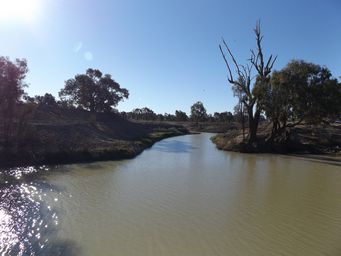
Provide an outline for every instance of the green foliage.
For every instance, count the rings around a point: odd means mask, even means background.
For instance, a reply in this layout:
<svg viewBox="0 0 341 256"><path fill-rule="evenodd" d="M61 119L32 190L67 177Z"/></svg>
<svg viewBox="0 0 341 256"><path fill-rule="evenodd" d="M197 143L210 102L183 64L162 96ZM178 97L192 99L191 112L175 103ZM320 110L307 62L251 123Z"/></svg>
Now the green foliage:
<svg viewBox="0 0 341 256"><path fill-rule="evenodd" d="M44 106L56 106L57 104L55 97L51 94L47 93L44 94L46 95L41 96L39 95L34 96L36 97L24 96L24 98L27 103L33 103Z"/></svg>
<svg viewBox="0 0 341 256"><path fill-rule="evenodd" d="M38 103L38 104L42 105L51 106L55 106L57 104L56 101L55 97L51 94L47 93L46 92L44 96L35 96L36 100Z"/></svg>
<svg viewBox="0 0 341 256"><path fill-rule="evenodd" d="M28 71L27 62L24 58L23 60L17 59L13 63L8 57L4 57L0 56L0 97L1 109L9 109L14 104L19 102L21 98L24 94L24 89L27 85L23 81Z"/></svg>
<svg viewBox="0 0 341 256"><path fill-rule="evenodd" d="M164 121L176 121L176 116L172 114L166 113L164 113L163 118Z"/></svg>
<svg viewBox="0 0 341 256"><path fill-rule="evenodd" d="M258 124L264 112L268 119L273 123L272 138L276 135L288 134L286 128L294 126L302 122L313 124L332 121L340 117L341 109L341 94L340 83L334 79L328 69L315 64L302 61L291 61L283 70L276 72L272 72L273 66L277 58L271 55L266 60L262 47L262 36L259 21L255 29L257 49L251 51L250 63L246 65L239 64L225 41L219 47L228 71L228 81L232 86L233 94L239 98L238 108L236 112L240 112L241 121L243 128L245 116L247 116L249 133L248 136L248 142L251 146L257 135ZM233 75L231 65L235 66L236 76ZM256 76L253 75L252 69L256 69Z"/></svg>
<svg viewBox="0 0 341 256"><path fill-rule="evenodd" d="M188 117L186 113L180 110L176 110L175 113L176 122L177 121L187 121L188 119Z"/></svg>
<svg viewBox="0 0 341 256"><path fill-rule="evenodd" d="M19 104L24 93L24 87L28 86L24 83L24 79L26 76L27 71L28 73L27 63L25 59L17 59L13 62L7 57L0 57L0 115L1 123L0 127L2 134L4 142L7 143L12 136L14 131L13 126L19 117L17 116Z"/></svg>
<svg viewBox="0 0 341 256"><path fill-rule="evenodd" d="M80 107L91 111L100 112L110 112L112 108L117 106L117 104L125 98L128 98L129 94L128 90L124 88L121 88L119 84L112 79L111 75L107 74L103 75L99 70L95 69L88 69L85 74L78 74L73 78L66 81L64 88L60 91L59 95L63 101L65 101L77 107Z"/></svg>
<svg viewBox="0 0 341 256"><path fill-rule="evenodd" d="M214 120L214 121L223 122L232 122L234 119L233 114L230 112L224 112L218 113L220 112L215 112L213 116Z"/></svg>
<svg viewBox="0 0 341 256"><path fill-rule="evenodd" d="M197 122L200 121L205 121L207 118L207 113L205 108L202 102L199 101L195 103L191 106L191 118L192 120Z"/></svg>
<svg viewBox="0 0 341 256"><path fill-rule="evenodd" d="M297 123L303 122L314 124L334 120L340 114L341 104L341 88L337 80L332 78L330 71L326 68L315 64L296 60L290 62L287 66L280 71L274 72L271 79L271 85L264 92L264 109L267 117L272 121L278 125L282 126L293 125Z"/></svg>
<svg viewBox="0 0 341 256"><path fill-rule="evenodd" d="M133 111L129 113L129 117L136 120L155 120L157 119L157 115L154 112L154 111L146 107L142 108L143 109L137 108L133 110Z"/></svg>
<svg viewBox="0 0 341 256"><path fill-rule="evenodd" d="M138 108L134 109L130 112L121 112L120 115L125 118L130 119L138 120L167 121L184 121L188 120L188 117L186 113L181 111L176 111L177 115L178 116L171 114L166 113L164 114L157 114L152 110L146 107L142 108Z"/></svg>

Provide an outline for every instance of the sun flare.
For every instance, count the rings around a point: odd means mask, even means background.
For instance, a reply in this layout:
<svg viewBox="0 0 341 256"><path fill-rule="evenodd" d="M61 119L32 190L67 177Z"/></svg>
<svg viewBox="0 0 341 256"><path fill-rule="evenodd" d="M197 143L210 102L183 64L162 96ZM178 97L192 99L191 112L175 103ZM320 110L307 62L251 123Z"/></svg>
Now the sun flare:
<svg viewBox="0 0 341 256"><path fill-rule="evenodd" d="M37 15L37 11L40 4L39 5L40 0L0 0L0 21L4 21L15 20L32 21L35 17Z"/></svg>

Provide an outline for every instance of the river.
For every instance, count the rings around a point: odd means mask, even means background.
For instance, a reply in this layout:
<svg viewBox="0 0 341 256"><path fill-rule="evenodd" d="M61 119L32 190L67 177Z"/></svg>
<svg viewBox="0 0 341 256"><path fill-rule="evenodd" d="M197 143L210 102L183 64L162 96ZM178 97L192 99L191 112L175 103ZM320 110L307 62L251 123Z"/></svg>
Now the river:
<svg viewBox="0 0 341 256"><path fill-rule="evenodd" d="M0 255L90 255L147 256L256 255L273 255L290 256L341 255L341 168L339 162L326 162L300 157L262 154L242 154L220 151L209 141L210 133L170 138L159 142L132 160L115 161L34 168L19 168L3 170L0 176Z"/></svg>

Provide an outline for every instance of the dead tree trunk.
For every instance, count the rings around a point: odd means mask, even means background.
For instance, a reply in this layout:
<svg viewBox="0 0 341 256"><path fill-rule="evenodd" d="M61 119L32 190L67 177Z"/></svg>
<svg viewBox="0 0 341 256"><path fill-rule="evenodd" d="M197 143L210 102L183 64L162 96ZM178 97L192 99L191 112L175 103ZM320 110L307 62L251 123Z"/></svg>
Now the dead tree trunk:
<svg viewBox="0 0 341 256"><path fill-rule="evenodd" d="M248 115L249 122L248 143L251 144L256 141L259 121L262 110L262 106L259 105L259 96L255 94L253 89L256 85L257 81L257 86L264 86L267 82L275 61L277 57L270 56L266 62L264 60L264 56L261 44L263 38L260 27L260 22L258 22L254 30L256 37L256 46L257 44L256 52L251 50L250 64L242 65L238 63L224 39L223 40L223 45L231 59L235 67L237 75L236 80L234 77L222 45L219 45L220 50L226 65L228 73L228 80L230 84L232 84L233 88L237 88L241 93L242 102L246 108ZM252 77L252 70L253 66L256 70L256 75ZM256 76L257 80L253 84L251 89L251 83Z"/></svg>
<svg viewBox="0 0 341 256"><path fill-rule="evenodd" d="M243 104L240 100L240 108L241 118L242 128L243 136L243 140L245 140L245 121L244 108Z"/></svg>

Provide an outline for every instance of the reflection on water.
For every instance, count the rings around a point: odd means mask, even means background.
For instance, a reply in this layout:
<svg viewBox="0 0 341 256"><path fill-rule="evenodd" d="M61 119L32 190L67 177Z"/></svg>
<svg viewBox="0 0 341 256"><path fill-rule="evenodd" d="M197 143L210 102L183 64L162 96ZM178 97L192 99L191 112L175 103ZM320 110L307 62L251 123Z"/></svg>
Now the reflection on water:
<svg viewBox="0 0 341 256"><path fill-rule="evenodd" d="M69 165L49 169L45 167L9 170L0 172L0 255L77 255L168 256L247 255L258 256L271 255L294 256L337 256L341 255L341 169L338 165L317 162L308 158L257 154L251 155L218 151L210 141L208 134L170 138L158 143L132 160Z"/></svg>
<svg viewBox="0 0 341 256"><path fill-rule="evenodd" d="M59 221L57 213L49 204L47 193L51 194L55 194L54 201L58 200L57 194L61 192L55 187L38 177L49 168L42 167L38 168L29 167L27 168L18 168L0 171L0 255L72 255L72 243L55 239Z"/></svg>
<svg viewBox="0 0 341 256"><path fill-rule="evenodd" d="M179 140L173 139L175 140L164 140L156 144L153 148L153 150L162 151L160 152L179 153L191 153L194 148L195 150L195 147L191 145L191 143Z"/></svg>

